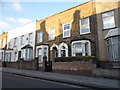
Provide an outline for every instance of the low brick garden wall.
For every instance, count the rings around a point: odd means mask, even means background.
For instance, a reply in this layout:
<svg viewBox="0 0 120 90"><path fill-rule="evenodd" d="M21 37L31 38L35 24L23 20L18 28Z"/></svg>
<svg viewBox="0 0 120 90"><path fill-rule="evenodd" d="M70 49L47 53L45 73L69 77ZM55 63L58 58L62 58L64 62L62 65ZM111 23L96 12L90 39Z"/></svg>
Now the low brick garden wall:
<svg viewBox="0 0 120 90"><path fill-rule="evenodd" d="M120 81L120 69L110 68L93 68L93 76L96 77L108 78L113 79L119 79Z"/></svg>
<svg viewBox="0 0 120 90"><path fill-rule="evenodd" d="M24 60L20 60L16 62L8 62L6 63L6 67L14 68L23 69L37 70L38 66L37 59L30 61Z"/></svg>
<svg viewBox="0 0 120 90"><path fill-rule="evenodd" d="M2 61L0 61L0 67L2 67Z"/></svg>
<svg viewBox="0 0 120 90"><path fill-rule="evenodd" d="M88 76L92 76L92 72L93 66L92 62L53 62L52 67L52 71L55 72L65 73L72 74L84 75Z"/></svg>
<svg viewBox="0 0 120 90"><path fill-rule="evenodd" d="M14 68L18 68L18 62L6 62L6 67Z"/></svg>

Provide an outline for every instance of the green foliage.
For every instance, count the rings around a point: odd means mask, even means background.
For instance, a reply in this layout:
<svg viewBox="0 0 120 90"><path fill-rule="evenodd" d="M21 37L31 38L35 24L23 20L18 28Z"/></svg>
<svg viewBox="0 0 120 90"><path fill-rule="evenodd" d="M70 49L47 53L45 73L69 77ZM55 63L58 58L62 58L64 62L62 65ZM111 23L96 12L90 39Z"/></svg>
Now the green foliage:
<svg viewBox="0 0 120 90"><path fill-rule="evenodd" d="M75 57L59 57L54 59L55 62L71 62L78 61L82 61L87 62L92 61L96 58L93 56L77 56Z"/></svg>

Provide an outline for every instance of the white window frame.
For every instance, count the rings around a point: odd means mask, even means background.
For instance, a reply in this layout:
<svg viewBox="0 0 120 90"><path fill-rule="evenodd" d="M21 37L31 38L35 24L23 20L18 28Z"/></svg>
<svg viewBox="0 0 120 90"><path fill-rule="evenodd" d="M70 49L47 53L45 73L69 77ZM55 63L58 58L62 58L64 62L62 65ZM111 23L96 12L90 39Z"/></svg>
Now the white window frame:
<svg viewBox="0 0 120 90"><path fill-rule="evenodd" d="M63 29L63 38L71 37L71 28L71 24L69 23L64 24L62 25ZM64 26L67 24L69 24L70 26L69 25L70 28L65 30L64 31ZM69 35L67 36L66 37L64 33L66 32L69 32Z"/></svg>
<svg viewBox="0 0 120 90"><path fill-rule="evenodd" d="M49 29L49 40L55 40L55 30L56 29L53 28ZM52 32L52 30L53 30L53 31Z"/></svg>
<svg viewBox="0 0 120 90"><path fill-rule="evenodd" d="M90 22L89 17L87 17L80 20L80 35L84 34L88 34L91 33L90 30ZM85 19L88 19L88 23L89 31L84 33L82 33L82 27L84 26L81 25L81 21Z"/></svg>
<svg viewBox="0 0 120 90"><path fill-rule="evenodd" d="M26 48L28 49L23 49L21 55L22 53L21 58L22 58L26 60L32 60L33 58L33 49L29 48L30 49Z"/></svg>
<svg viewBox="0 0 120 90"><path fill-rule="evenodd" d="M80 40L78 41L73 41L71 45L72 50L71 48L72 52L72 56L76 56L74 52L74 44L81 43L86 43L87 41L88 45L88 56L91 56L91 44L89 40ZM85 52L83 52L82 56L85 56Z"/></svg>
<svg viewBox="0 0 120 90"><path fill-rule="evenodd" d="M41 30L39 33L38 31L38 36L37 41L38 43L43 42L43 33ZM41 34L42 36L40 36L40 32Z"/></svg>
<svg viewBox="0 0 120 90"><path fill-rule="evenodd" d="M65 43L61 43L58 48L58 57L61 57L61 49L63 45L65 48L66 56L64 57L68 57L68 45Z"/></svg>
<svg viewBox="0 0 120 90"><path fill-rule="evenodd" d="M8 60L9 56L8 58L9 53L7 51L5 54L5 61L8 62Z"/></svg>
<svg viewBox="0 0 120 90"><path fill-rule="evenodd" d="M115 15L114 11L110 11L102 13L102 17L103 25L103 29L115 28L114 27L116 26L115 19ZM110 16L115 20L113 20L114 25L111 27L105 27L105 23L106 23L105 19L110 17L109 15L109 17L105 16L105 14L110 13L110 12L114 14L112 16Z"/></svg>
<svg viewBox="0 0 120 90"><path fill-rule="evenodd" d="M17 46L17 38L14 38L14 46Z"/></svg>
<svg viewBox="0 0 120 90"><path fill-rule="evenodd" d="M25 36L23 34L21 37L21 45L25 44L24 43Z"/></svg>
<svg viewBox="0 0 120 90"><path fill-rule="evenodd" d="M32 43L33 37L33 33L29 33L29 43Z"/></svg>
<svg viewBox="0 0 120 90"><path fill-rule="evenodd" d="M41 61L38 62L40 63L38 64L43 63L44 51L45 53L44 48L46 48L47 49L46 52L47 62L49 58L49 54L48 56L49 52L48 54L48 45L39 45L41 46L37 46L36 49L36 57L39 57L39 54L41 58L39 58L39 60L41 59ZM39 50L41 50L40 54L39 51Z"/></svg>
<svg viewBox="0 0 120 90"><path fill-rule="evenodd" d="M42 59L43 61L42 56L42 48L38 48L37 50L37 54L39 61L38 59L38 63L42 63L43 62Z"/></svg>

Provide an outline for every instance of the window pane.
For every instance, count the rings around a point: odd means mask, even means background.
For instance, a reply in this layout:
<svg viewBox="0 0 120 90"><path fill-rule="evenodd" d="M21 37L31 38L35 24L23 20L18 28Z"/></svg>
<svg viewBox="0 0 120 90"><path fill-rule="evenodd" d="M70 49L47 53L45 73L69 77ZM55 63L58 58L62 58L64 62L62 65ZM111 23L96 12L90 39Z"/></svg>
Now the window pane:
<svg viewBox="0 0 120 90"><path fill-rule="evenodd" d="M76 56L86 56L90 55L89 52L89 47L90 49L89 44L87 41L80 41L80 42L73 44L73 55Z"/></svg>
<svg viewBox="0 0 120 90"><path fill-rule="evenodd" d="M64 31L64 37L69 37L70 35L70 31Z"/></svg>
<svg viewBox="0 0 120 90"><path fill-rule="evenodd" d="M112 48L109 44L108 49L109 55L109 59L111 62L113 57L112 53L112 49L110 48Z"/></svg>
<svg viewBox="0 0 120 90"><path fill-rule="evenodd" d="M63 24L63 38L68 37L70 37L70 24Z"/></svg>
<svg viewBox="0 0 120 90"><path fill-rule="evenodd" d="M107 12L103 14L102 13L103 21L103 27L104 29L109 28L115 27L114 12L115 11L109 11L111 12Z"/></svg>
<svg viewBox="0 0 120 90"><path fill-rule="evenodd" d="M43 33L42 32L38 32L38 42L42 42L43 38Z"/></svg>
<svg viewBox="0 0 120 90"><path fill-rule="evenodd" d="M61 57L65 57L66 55L66 50L61 50Z"/></svg>
<svg viewBox="0 0 120 90"><path fill-rule="evenodd" d="M17 38L15 38L14 41L14 46L17 46Z"/></svg>
<svg viewBox="0 0 120 90"><path fill-rule="evenodd" d="M32 40L32 35L34 34L30 33L29 36L29 41L31 44Z"/></svg>
<svg viewBox="0 0 120 90"><path fill-rule="evenodd" d="M64 26L64 30L70 29L70 24L65 24Z"/></svg>
<svg viewBox="0 0 120 90"><path fill-rule="evenodd" d="M28 56L29 60L31 60L33 59L33 50L31 49L29 49L29 58Z"/></svg>
<svg viewBox="0 0 120 90"><path fill-rule="evenodd" d="M81 21L80 25L81 23L80 28L80 33L82 34L89 33L90 32L89 19L90 18L83 18L85 19L81 19Z"/></svg>
<svg viewBox="0 0 120 90"><path fill-rule="evenodd" d="M88 18L83 18L85 19L81 19L81 25L83 26L84 25L88 25L88 20L89 22Z"/></svg>
<svg viewBox="0 0 120 90"><path fill-rule="evenodd" d="M74 45L74 50L75 56L82 56L82 49L81 45L82 47L81 43L77 43L75 44Z"/></svg>
<svg viewBox="0 0 120 90"><path fill-rule="evenodd" d="M38 49L38 55L39 63L42 63L42 49Z"/></svg>
<svg viewBox="0 0 120 90"><path fill-rule="evenodd" d="M120 54L119 56L120 49L119 36L115 36L117 37L111 37L111 39L108 39L112 42L110 43L108 43L108 48L109 60L112 61L120 61Z"/></svg>
<svg viewBox="0 0 120 90"><path fill-rule="evenodd" d="M81 29L81 33L85 33L89 32L89 27L85 26L87 27L81 27L82 31Z"/></svg>
<svg viewBox="0 0 120 90"><path fill-rule="evenodd" d="M25 35L21 36L21 44L24 44L24 36Z"/></svg>
<svg viewBox="0 0 120 90"><path fill-rule="evenodd" d="M49 32L49 40L54 40L55 38L55 29L50 29Z"/></svg>

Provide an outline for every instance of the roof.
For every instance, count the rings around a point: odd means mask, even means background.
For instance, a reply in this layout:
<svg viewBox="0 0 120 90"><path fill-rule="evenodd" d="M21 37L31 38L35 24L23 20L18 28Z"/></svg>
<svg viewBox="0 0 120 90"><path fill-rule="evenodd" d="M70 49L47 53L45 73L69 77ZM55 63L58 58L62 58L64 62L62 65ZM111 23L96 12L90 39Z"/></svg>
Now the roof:
<svg viewBox="0 0 120 90"><path fill-rule="evenodd" d="M73 38L72 41L84 40L88 40L91 41L91 38L90 38L83 36L77 36Z"/></svg>
<svg viewBox="0 0 120 90"><path fill-rule="evenodd" d="M32 46L28 44L29 45L26 45L20 49L26 49L30 48L33 49L33 47Z"/></svg>
<svg viewBox="0 0 120 90"><path fill-rule="evenodd" d="M115 28L117 29L111 29L107 34L105 37L105 39L109 38L110 37L120 35L120 28Z"/></svg>

